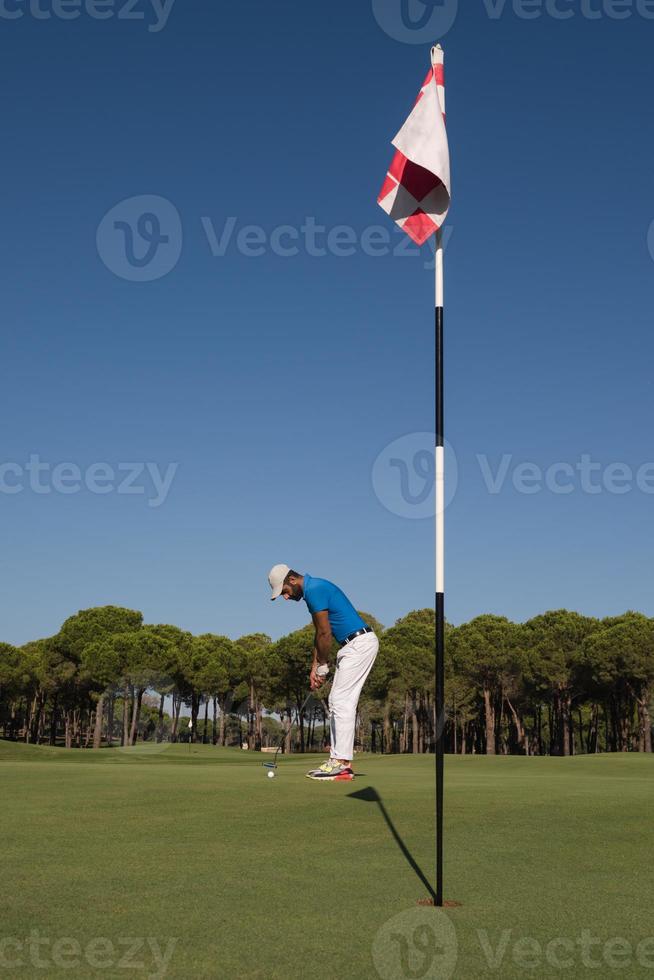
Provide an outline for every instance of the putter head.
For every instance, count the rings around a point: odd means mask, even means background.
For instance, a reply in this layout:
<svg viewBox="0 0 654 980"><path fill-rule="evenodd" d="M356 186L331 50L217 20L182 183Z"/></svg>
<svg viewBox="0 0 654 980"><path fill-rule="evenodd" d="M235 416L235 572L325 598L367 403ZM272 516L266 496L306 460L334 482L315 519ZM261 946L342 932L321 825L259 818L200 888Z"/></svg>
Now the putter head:
<svg viewBox="0 0 654 980"><path fill-rule="evenodd" d="M278 768L276 763L265 762L261 764L264 766L262 767L269 769L274 769Z"/></svg>

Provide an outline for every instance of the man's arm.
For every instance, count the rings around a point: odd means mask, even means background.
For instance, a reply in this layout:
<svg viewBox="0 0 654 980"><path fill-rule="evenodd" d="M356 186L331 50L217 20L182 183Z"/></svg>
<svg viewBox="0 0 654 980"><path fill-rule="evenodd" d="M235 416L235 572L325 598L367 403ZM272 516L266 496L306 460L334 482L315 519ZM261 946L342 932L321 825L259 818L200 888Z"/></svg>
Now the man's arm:
<svg viewBox="0 0 654 980"><path fill-rule="evenodd" d="M328 664L333 639L327 609L312 614L315 630L315 636L312 667L310 678L310 685L312 690L319 688L325 682L325 677L316 673L318 666Z"/></svg>
<svg viewBox="0 0 654 980"><path fill-rule="evenodd" d="M312 614L315 629L314 654L314 658L318 664L324 664L328 663L331 652L332 644L332 632L329 622L327 609Z"/></svg>

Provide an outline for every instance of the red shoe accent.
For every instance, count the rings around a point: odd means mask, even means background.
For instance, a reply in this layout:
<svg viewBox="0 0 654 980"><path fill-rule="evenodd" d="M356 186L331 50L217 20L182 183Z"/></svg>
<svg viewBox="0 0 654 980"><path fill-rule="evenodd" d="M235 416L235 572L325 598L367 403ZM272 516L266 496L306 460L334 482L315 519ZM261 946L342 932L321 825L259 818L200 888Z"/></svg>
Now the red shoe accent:
<svg viewBox="0 0 654 980"><path fill-rule="evenodd" d="M354 779L354 773L343 773L334 777L333 776L333 781L350 781Z"/></svg>

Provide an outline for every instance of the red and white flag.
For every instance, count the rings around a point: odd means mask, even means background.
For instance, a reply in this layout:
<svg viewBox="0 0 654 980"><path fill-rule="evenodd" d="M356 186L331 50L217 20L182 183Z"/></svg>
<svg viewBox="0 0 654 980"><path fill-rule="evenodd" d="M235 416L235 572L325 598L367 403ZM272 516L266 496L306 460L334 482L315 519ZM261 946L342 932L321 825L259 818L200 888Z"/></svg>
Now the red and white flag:
<svg viewBox="0 0 654 980"><path fill-rule="evenodd" d="M444 224L450 204L450 170L449 151L445 121L444 54L441 46L432 49L432 66L418 95L414 108L392 143L397 150L379 195L378 203L417 244L421 245Z"/></svg>

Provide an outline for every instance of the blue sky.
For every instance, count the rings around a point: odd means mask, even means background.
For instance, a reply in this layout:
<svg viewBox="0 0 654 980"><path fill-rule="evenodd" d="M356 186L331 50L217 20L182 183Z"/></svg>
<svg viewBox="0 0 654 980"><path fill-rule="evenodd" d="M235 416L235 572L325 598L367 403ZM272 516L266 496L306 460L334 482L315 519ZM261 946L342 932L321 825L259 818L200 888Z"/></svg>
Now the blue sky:
<svg viewBox="0 0 654 980"><path fill-rule="evenodd" d="M487 610L520 619L559 605L602 616L633 607L654 615L651 563L654 474L651 432L654 280L653 107L654 13L643 0L559 0L558 6L493 1L401 6L400 0L335 0L331 3L178 0L166 10L146 0L99 5L6 0L0 14L0 76L4 93L0 257L2 265L0 504L0 638L13 644L54 633L66 616L85 606L114 603L142 609L147 622L172 622L193 631L285 633L306 621L305 606L267 602L266 571L278 560L335 581L385 624L433 601L433 524L398 486L402 466L416 499L426 486L415 456L433 432L433 281L428 252L408 254L375 199L391 155L390 140L404 120L426 71L430 42L443 35L454 189L447 249L447 435L456 456L459 480L447 511L447 612L455 623ZM572 466L556 476L571 492L553 492L549 466ZM173 477L165 493L156 491L152 476Z"/></svg>

